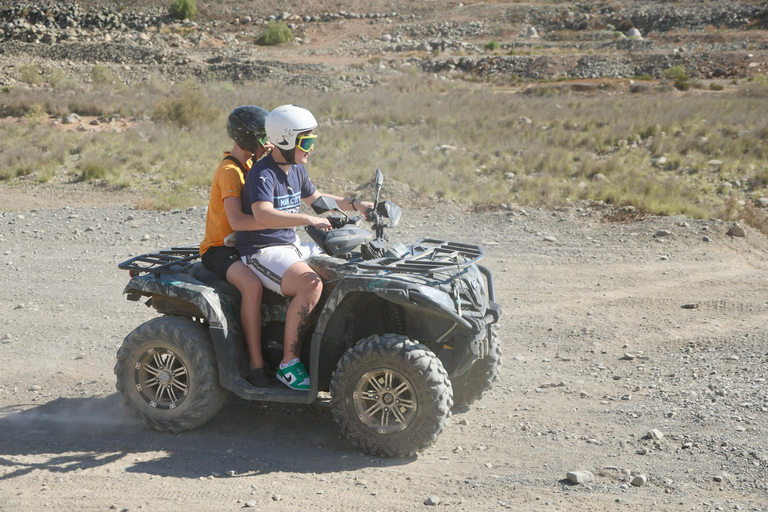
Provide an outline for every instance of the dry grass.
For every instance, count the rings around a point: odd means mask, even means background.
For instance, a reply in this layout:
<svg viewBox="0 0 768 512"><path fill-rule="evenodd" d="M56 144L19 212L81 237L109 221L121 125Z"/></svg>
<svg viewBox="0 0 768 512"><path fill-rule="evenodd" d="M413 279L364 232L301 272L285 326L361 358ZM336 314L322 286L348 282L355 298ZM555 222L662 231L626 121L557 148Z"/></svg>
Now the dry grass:
<svg viewBox="0 0 768 512"><path fill-rule="evenodd" d="M154 79L131 91L101 83L97 89L79 89L75 95L55 88L13 90L2 95L7 115L44 111L57 116L72 112L154 118L125 133L89 135L56 132L45 125L3 126L4 149L0 150L0 180L37 172L41 181L53 177L52 169L72 173L80 179L95 180L145 191L150 205L162 208L204 203L212 172L223 152L232 146L224 131L226 114L235 106L255 103L269 109L284 103L298 103L310 109L320 122L318 143L309 163L312 176L345 178L361 184L369 180L374 169L379 168L390 178L408 184L422 194L477 205L497 205L503 203L555 205L574 200L601 201L657 214L683 214L699 218L722 215L732 198L750 204L768 193L768 122L763 109L768 89L759 79L740 86L742 91L730 92L583 94L556 92L544 98L455 82L403 75L377 88L353 94L335 90L320 92L265 85L236 87L229 83L167 85ZM35 140L49 148L30 157L14 149L23 140ZM761 213L743 210L739 215L752 218Z"/></svg>

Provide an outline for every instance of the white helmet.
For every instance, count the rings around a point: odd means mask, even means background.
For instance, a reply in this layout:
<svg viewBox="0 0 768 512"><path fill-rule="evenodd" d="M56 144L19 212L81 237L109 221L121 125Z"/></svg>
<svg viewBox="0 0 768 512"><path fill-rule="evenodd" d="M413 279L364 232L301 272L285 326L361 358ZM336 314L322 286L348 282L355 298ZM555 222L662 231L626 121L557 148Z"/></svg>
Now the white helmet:
<svg viewBox="0 0 768 512"><path fill-rule="evenodd" d="M315 129L318 125L316 120L309 110L297 105L284 105L274 109L267 117L265 124L265 128L268 140L278 148L282 150L293 150L296 143L296 136L301 133Z"/></svg>

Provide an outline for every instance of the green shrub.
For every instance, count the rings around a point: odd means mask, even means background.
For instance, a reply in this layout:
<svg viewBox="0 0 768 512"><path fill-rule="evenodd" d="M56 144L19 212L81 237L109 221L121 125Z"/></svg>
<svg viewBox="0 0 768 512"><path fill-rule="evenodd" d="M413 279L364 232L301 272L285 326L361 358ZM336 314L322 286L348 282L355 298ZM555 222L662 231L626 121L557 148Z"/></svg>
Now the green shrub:
<svg viewBox="0 0 768 512"><path fill-rule="evenodd" d="M153 120L157 121L170 123L180 127L187 128L202 123L214 121L219 117L220 113L213 105L212 101L198 90L188 89L181 92L178 98L162 100L156 105L152 116Z"/></svg>
<svg viewBox="0 0 768 512"><path fill-rule="evenodd" d="M95 155L92 156L81 158L77 165L77 168L80 172L79 180L84 181L99 180L108 178L114 171L114 162L109 157L102 155Z"/></svg>
<svg viewBox="0 0 768 512"><path fill-rule="evenodd" d="M715 91L722 91L724 88L725 87L721 84L713 82L712 81L709 85L709 89Z"/></svg>
<svg viewBox="0 0 768 512"><path fill-rule="evenodd" d="M195 17L197 14L196 0L174 0L169 7L169 14L174 17L180 20L189 19Z"/></svg>
<svg viewBox="0 0 768 512"><path fill-rule="evenodd" d="M751 78L750 81L753 84L757 85L761 87L768 87L768 79L765 75L761 74L757 74Z"/></svg>
<svg viewBox="0 0 768 512"><path fill-rule="evenodd" d="M24 117L30 125L35 127L39 126L43 124L47 115L44 106L38 103L33 103L29 108Z"/></svg>
<svg viewBox="0 0 768 512"><path fill-rule="evenodd" d="M78 84L72 79L67 77L64 72L59 69L54 68L45 75L45 79L52 87L57 88L73 88Z"/></svg>
<svg viewBox="0 0 768 512"><path fill-rule="evenodd" d="M91 79L94 86L101 88L110 85L114 83L116 79L114 73L107 67L101 64L97 64L92 67L91 73Z"/></svg>
<svg viewBox="0 0 768 512"><path fill-rule="evenodd" d="M674 87L681 91L688 90L690 87L689 78L683 65L676 65L663 71L662 76L669 80L673 81Z"/></svg>
<svg viewBox="0 0 768 512"><path fill-rule="evenodd" d="M687 81L688 79L684 65L676 65L672 67L664 70L662 74L664 78L674 81Z"/></svg>
<svg viewBox="0 0 768 512"><path fill-rule="evenodd" d="M494 51L500 48L500 44L494 41L490 41L490 42L485 43L484 48L489 51Z"/></svg>
<svg viewBox="0 0 768 512"><path fill-rule="evenodd" d="M290 42L294 39L294 37L290 29L284 21L280 20L279 21L271 20L268 23L267 28L258 35L255 42L260 45L275 45Z"/></svg>
<svg viewBox="0 0 768 512"><path fill-rule="evenodd" d="M37 65L33 64L26 64L19 67L18 70L19 80L25 83L30 84L40 84L43 80L40 73L40 70Z"/></svg>

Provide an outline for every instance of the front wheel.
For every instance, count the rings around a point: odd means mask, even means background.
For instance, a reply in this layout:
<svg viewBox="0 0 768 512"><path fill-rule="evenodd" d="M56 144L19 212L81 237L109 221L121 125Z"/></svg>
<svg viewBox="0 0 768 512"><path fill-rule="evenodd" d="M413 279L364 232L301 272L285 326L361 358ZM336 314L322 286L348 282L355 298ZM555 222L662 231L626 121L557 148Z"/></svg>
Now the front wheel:
<svg viewBox="0 0 768 512"><path fill-rule="evenodd" d="M339 361L330 384L334 417L352 444L375 456L402 457L411 455L431 445L445 428L453 404L451 383L441 361L425 346L400 335L386 334L365 338L349 349Z"/></svg>
<svg viewBox="0 0 768 512"><path fill-rule="evenodd" d="M207 330L201 325L187 318L167 316L150 320L137 328L126 337L118 352L115 368L117 390L121 393L124 404L130 407L133 416L141 420L148 427L159 431L180 432L198 427L213 417L221 407L228 393L220 384L215 353Z"/></svg>

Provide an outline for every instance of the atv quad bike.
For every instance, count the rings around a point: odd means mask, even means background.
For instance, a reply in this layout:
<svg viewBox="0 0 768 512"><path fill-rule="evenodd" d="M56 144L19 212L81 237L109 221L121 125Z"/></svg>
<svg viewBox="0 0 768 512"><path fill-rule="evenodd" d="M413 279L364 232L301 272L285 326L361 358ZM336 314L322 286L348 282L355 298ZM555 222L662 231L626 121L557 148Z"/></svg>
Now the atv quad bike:
<svg viewBox="0 0 768 512"><path fill-rule="evenodd" d="M148 297L146 304L164 315L149 321L130 332L117 352L116 386L133 415L149 427L161 431L179 432L200 426L215 415L230 391L247 400L311 404L321 391L330 391L333 416L352 443L375 456L408 456L434 443L444 428L454 405L466 405L480 398L496 378L501 350L492 326L500 318L500 307L495 303L493 278L489 270L477 264L484 256L479 246L423 238L408 246L399 243L386 248L383 229L397 225L401 211L395 204L378 200L384 176L376 170L374 207L367 215L376 236L359 226L363 217L348 217L331 198L319 198L312 206L316 213L336 212L328 218L334 229L326 232L307 227L308 234L326 253L307 262L322 279L324 288L312 325L302 343L301 359L309 369L310 391L294 391L277 382L269 388L254 388L246 380L249 358L239 319L240 295L235 287L201 266L197 247L179 247L134 257L118 265L132 276L124 291L132 302ZM274 369L282 358L285 311L291 300L264 289L262 343L266 363Z"/></svg>

